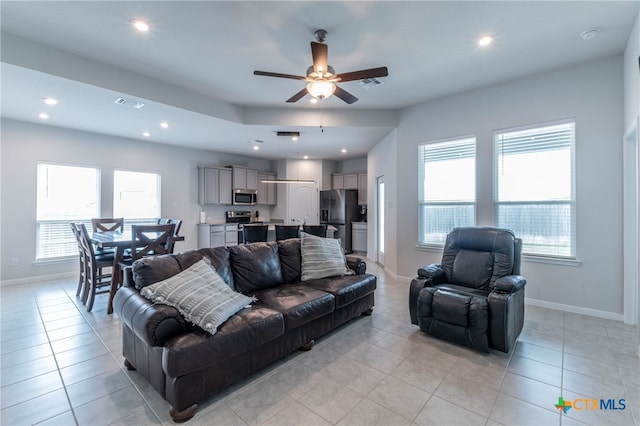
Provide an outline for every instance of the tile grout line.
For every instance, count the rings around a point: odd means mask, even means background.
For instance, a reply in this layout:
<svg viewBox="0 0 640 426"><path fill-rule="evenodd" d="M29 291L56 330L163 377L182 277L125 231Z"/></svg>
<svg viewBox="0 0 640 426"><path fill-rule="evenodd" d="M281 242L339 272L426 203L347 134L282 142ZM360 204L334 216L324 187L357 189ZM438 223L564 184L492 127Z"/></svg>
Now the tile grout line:
<svg viewBox="0 0 640 426"><path fill-rule="evenodd" d="M42 323L54 360L56 366L56 370L60 379L67 401L69 405L69 409L73 417L75 424L79 426L79 423L67 389L67 386L61 373L61 369L57 359L57 355L53 347L51 340L49 336L49 331L46 326L44 319L42 316L41 308L35 292L32 285L30 285L32 294L38 311L38 315ZM62 287L65 295L68 297L66 290ZM77 306L71 301L71 302L77 310ZM42 420L44 421L48 420L54 417L49 418Z"/></svg>

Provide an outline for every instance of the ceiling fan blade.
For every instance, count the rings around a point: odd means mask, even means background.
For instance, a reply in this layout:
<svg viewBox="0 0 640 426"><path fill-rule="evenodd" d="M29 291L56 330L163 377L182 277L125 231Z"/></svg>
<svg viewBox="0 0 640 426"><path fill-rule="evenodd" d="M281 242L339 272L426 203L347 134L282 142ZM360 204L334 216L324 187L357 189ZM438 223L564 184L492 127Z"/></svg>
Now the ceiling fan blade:
<svg viewBox="0 0 640 426"><path fill-rule="evenodd" d="M299 80L304 80L307 78L305 77L288 74L277 73L262 71L257 71L257 70L252 73L255 75L266 76L279 78L283 78Z"/></svg>
<svg viewBox="0 0 640 426"><path fill-rule="evenodd" d="M348 104L352 104L357 101L358 101L358 98L336 85L334 95L342 100Z"/></svg>
<svg viewBox="0 0 640 426"><path fill-rule="evenodd" d="M311 47L313 62L313 67L315 72L319 72L326 73L328 64L328 47L325 43L311 42Z"/></svg>
<svg viewBox="0 0 640 426"><path fill-rule="evenodd" d="M342 82L360 80L369 78L384 77L388 76L388 71L387 67L379 67L375 68L339 74L336 77L340 79L339 81Z"/></svg>
<svg viewBox="0 0 640 426"><path fill-rule="evenodd" d="M294 95L285 102L289 103L293 103L296 102L306 95L308 93L306 87Z"/></svg>

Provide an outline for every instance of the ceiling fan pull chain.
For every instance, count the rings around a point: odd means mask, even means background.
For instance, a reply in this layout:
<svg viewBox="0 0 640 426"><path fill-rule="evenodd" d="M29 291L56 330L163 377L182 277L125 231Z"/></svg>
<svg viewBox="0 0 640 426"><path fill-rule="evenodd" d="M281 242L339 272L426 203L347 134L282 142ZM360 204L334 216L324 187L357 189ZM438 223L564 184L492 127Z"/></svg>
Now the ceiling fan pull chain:
<svg viewBox="0 0 640 426"><path fill-rule="evenodd" d="M321 107L321 116L320 125L321 133L324 133L323 125L324 109L324 98L322 98L320 99Z"/></svg>

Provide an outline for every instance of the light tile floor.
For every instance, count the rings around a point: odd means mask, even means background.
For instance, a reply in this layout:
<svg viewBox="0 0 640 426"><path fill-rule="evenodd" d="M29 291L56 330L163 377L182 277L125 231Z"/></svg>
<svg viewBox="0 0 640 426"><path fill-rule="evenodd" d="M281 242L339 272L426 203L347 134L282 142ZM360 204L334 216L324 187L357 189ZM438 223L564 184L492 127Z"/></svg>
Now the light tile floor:
<svg viewBox="0 0 640 426"><path fill-rule="evenodd" d="M296 352L201 404L190 425L328 425L520 425L639 425L640 401L640 366L636 328L618 322L535 307L527 305L525 326L515 349L509 354L496 352L486 355L427 337L409 322L407 305L408 283L395 280L374 264L367 269L379 277L374 315L358 318L319 340L311 352ZM123 368L120 321L117 315L106 315L106 295L98 297L91 314L75 298L76 280L70 279L1 288L1 425L126 425L171 424L167 403L136 373ZM609 400L625 399L625 410L578 410L579 406L562 415L554 406L561 395L566 401L588 398Z"/></svg>

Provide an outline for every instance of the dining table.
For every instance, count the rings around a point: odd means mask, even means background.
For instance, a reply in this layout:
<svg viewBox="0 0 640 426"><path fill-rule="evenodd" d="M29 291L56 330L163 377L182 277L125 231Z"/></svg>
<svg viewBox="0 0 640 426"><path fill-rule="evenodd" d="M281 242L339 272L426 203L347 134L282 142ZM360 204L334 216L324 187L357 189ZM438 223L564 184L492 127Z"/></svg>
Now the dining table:
<svg viewBox="0 0 640 426"><path fill-rule="evenodd" d="M92 243L97 247L102 249L109 248L115 248L114 261L112 269L112 274L107 314L113 313L113 298L119 286L119 262L123 259L125 250L132 247L132 231L130 230L119 231L93 232L90 238ZM185 241L184 236L177 236L173 235L173 241Z"/></svg>

